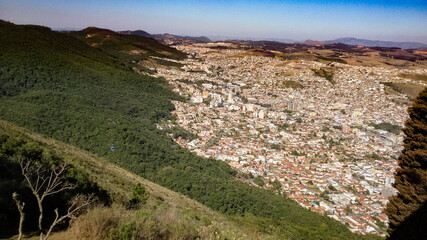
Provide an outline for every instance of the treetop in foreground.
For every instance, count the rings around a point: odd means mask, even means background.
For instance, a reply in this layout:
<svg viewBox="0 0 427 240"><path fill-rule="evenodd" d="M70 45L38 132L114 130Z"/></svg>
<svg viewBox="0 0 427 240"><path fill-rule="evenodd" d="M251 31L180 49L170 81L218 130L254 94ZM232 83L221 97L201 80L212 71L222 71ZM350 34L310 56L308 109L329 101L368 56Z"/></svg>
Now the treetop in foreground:
<svg viewBox="0 0 427 240"><path fill-rule="evenodd" d="M404 142L404 149L399 159L399 167L395 174L395 186L398 191L398 195L391 198L386 211L390 221L389 225L390 239L425 239L426 235L425 226L427 219L426 203L427 197L427 120L426 116L427 112L427 88L425 88L414 101L413 105L408 110L410 118L405 124L403 131L406 135Z"/></svg>

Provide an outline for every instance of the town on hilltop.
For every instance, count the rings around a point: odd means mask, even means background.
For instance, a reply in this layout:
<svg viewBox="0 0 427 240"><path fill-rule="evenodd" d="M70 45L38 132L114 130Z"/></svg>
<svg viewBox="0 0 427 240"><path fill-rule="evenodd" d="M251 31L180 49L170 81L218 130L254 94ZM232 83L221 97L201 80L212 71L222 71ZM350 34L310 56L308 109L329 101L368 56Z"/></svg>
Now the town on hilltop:
<svg viewBox="0 0 427 240"><path fill-rule="evenodd" d="M201 156L225 161L239 172L239 180L255 186L266 188L293 199L303 207L338 220L347 225L352 232L377 234L383 236L389 222L384 210L390 196L396 194L396 190L392 187L394 170L398 167L397 158L402 149L403 134L400 130L407 118L408 96L392 87L394 82L404 83L411 80L401 78L399 74L427 74L427 69L404 69L360 66L333 62L328 64L310 60L284 61L263 53L239 48L232 43L219 43L178 44L177 49L187 53L190 57L178 62L183 67L158 67L156 75L165 78L177 93L188 98L186 102L174 101L176 119L158 124L158 128L163 129L181 127L192 134L170 134L176 142ZM425 82L416 82L425 87Z"/></svg>

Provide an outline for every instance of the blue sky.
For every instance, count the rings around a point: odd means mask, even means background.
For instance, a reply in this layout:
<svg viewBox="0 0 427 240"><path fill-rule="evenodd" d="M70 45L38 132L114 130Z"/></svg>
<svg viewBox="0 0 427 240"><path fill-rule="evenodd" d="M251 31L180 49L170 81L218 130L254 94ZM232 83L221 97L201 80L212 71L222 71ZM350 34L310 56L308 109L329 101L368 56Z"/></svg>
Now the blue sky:
<svg viewBox="0 0 427 240"><path fill-rule="evenodd" d="M209 1L199 0L172 1L156 0L149 1L141 0L124 0L118 1L102 0L0 0L0 19L6 20L19 24L36 24L48 26L54 28L84 28L88 26L94 26L108 28L115 30L140 29L153 33L168 33L188 35L222 36L240 38L276 38L300 40L310 39L325 40L341 37L354 37L370 39L402 41L418 41L427 43L427 0L375 0L367 1L345 0L335 0L325 1L321 0L285 1L261 0L243 1Z"/></svg>

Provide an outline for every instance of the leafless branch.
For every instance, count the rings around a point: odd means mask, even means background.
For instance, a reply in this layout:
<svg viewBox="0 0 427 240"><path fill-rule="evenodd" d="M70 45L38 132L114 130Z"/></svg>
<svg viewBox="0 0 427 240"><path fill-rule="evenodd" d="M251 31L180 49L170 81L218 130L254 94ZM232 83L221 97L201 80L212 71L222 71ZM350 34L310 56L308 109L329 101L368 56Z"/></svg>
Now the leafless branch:
<svg viewBox="0 0 427 240"><path fill-rule="evenodd" d="M78 195L73 198L66 214L60 217L59 216L58 209L55 209L55 213L56 215L55 219L52 223L44 239L45 240L47 240L53 229L57 224L63 221L68 218L73 219L75 218L77 214L83 210L87 208L86 207L95 202L95 199L93 195L86 196L84 195Z"/></svg>
<svg viewBox="0 0 427 240"><path fill-rule="evenodd" d="M39 219L38 226L41 233L40 238L41 240L43 234L42 230L43 210L43 200L48 196L53 195L68 189L72 189L76 187L74 184L71 184L64 181L64 175L67 169L68 169L66 164L62 164L57 167L52 167L51 171L47 171L45 167L41 164L37 166L32 165L33 161L31 158L27 158L23 159L20 159L19 162L21 169L22 174L24 177L33 194L36 198L38 203L39 211Z"/></svg>
<svg viewBox="0 0 427 240"><path fill-rule="evenodd" d="M48 175L41 165L34 169L31 169L31 159L20 160L21 171L34 195L36 195L42 200L47 196L55 194L68 189L74 189L75 185L63 182L63 175L67 169L67 165L63 164L56 168L52 166L52 171ZM36 175L36 180L34 181L31 180L31 175Z"/></svg>
<svg viewBox="0 0 427 240"><path fill-rule="evenodd" d="M67 166L65 164L61 164L58 168L52 168L51 174L48 178L48 182L44 191L41 197L42 199L47 196L55 194L68 189L72 189L75 188L75 185L63 182L63 178L62 177L66 170L67 170Z"/></svg>

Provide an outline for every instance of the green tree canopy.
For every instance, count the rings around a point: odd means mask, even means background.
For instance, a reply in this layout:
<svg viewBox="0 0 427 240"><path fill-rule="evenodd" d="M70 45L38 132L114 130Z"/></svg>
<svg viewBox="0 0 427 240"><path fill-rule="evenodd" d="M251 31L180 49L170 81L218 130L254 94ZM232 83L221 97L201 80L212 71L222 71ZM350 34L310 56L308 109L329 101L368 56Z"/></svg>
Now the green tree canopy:
<svg viewBox="0 0 427 240"><path fill-rule="evenodd" d="M398 161L399 167L395 174L396 181L395 186L398 191L398 195L391 197L386 211L390 221L389 226L390 238L395 240L399 238L394 231L406 234L404 239L427 239L418 234L427 235L424 229L425 221L415 221L411 224L405 224L406 220L413 219L409 216L423 207L426 203L427 197L427 120L426 116L427 110L427 88L425 88L414 101L413 105L408 110L410 116L409 120L405 123L405 127L403 131L406 135L404 142L404 149ZM398 228L406 228L408 231L403 230Z"/></svg>

